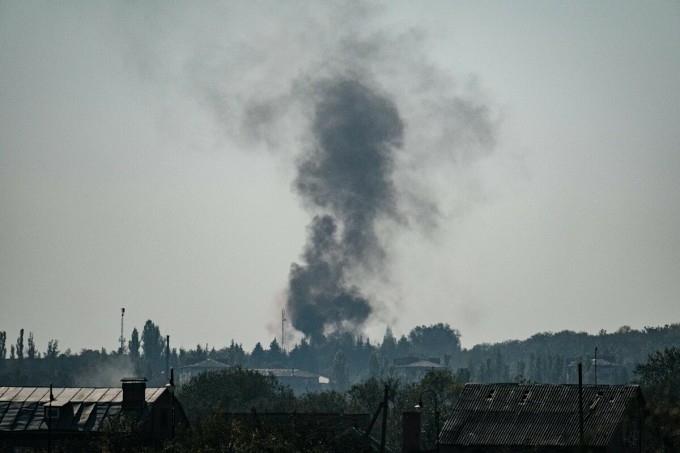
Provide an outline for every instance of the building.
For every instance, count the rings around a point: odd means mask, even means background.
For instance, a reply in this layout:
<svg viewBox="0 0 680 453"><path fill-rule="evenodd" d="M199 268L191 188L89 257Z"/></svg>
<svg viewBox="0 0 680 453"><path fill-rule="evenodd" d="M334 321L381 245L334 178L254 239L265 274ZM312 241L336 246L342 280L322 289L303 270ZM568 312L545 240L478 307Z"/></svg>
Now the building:
<svg viewBox="0 0 680 453"><path fill-rule="evenodd" d="M329 379L320 375L293 368L262 368L251 370L261 374L275 377L280 385L289 386L297 396L306 392L323 391L329 383ZM212 359L208 359L192 365L185 366L179 369L179 381L180 385L187 383L191 378L205 372L216 372L228 368L230 366Z"/></svg>
<svg viewBox="0 0 680 453"><path fill-rule="evenodd" d="M317 392L326 390L329 383L329 379L320 375L292 368L269 368L265 369L254 369L253 371L266 375L275 377L281 385L290 387L297 396L307 392Z"/></svg>
<svg viewBox="0 0 680 453"><path fill-rule="evenodd" d="M179 384L182 385L188 382L193 377L205 372L214 372L229 368L229 365L217 361L212 359L206 359L206 360L179 368Z"/></svg>
<svg viewBox="0 0 680 453"><path fill-rule="evenodd" d="M584 382L591 384L622 384L628 382L629 379L626 367L622 363L617 363L615 357L611 355L602 355L599 357L590 359L588 371L583 374ZM574 358L567 365L566 383L578 383L578 364L581 359Z"/></svg>
<svg viewBox="0 0 680 453"><path fill-rule="evenodd" d="M403 357L393 359L393 367L395 374L407 383L416 382L420 381L428 372L432 370L445 368L445 366L441 365L439 358L422 359L415 357Z"/></svg>
<svg viewBox="0 0 680 453"><path fill-rule="evenodd" d="M170 387L146 388L146 380L142 378L122 379L122 388L58 388L38 387L0 387L0 445L4 451L29 451L46 448L48 441L54 445L90 440L108 430L115 432L115 422L127 416L141 425L140 441L151 444L157 444L172 437L176 429L189 425L186 416Z"/></svg>
<svg viewBox="0 0 680 453"><path fill-rule="evenodd" d="M644 400L638 385L588 385L582 387L582 403L579 410L579 385L475 384L466 384L455 406L440 435L440 452L573 452L580 446L582 424L584 449L589 452L641 452L641 431Z"/></svg>

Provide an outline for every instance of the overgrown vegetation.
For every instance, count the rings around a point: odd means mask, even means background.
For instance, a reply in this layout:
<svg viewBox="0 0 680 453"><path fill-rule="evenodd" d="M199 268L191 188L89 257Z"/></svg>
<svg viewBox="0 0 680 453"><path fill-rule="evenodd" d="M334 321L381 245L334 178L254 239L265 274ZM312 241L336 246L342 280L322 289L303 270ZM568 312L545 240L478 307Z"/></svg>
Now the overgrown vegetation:
<svg viewBox="0 0 680 453"><path fill-rule="evenodd" d="M456 398L463 388L455 374L447 369L432 370L417 383L404 383L396 379L381 380L374 378L355 384L345 392L332 391L306 394L296 398L290 391L282 387L272 378L237 367L227 370L202 374L193 378L181 388L178 397L192 422L192 429L180 434L173 445L181 451L301 451L305 452L368 451L370 441L362 437L363 431L359 431L354 435L322 421L308 421L303 424L286 423L282 425L261 423L244 423L224 418L227 413L251 413L256 421L257 414L288 413L294 421L295 414L313 413L324 414L365 414L369 417L375 414L384 398L385 385L388 389L388 410L386 444L393 451L401 450L401 413L413 410L421 399L432 398L422 410L424 445L434 447L436 439L434 398L442 418L451 411ZM376 439L380 439L382 427L379 421L370 433Z"/></svg>
<svg viewBox="0 0 680 453"><path fill-rule="evenodd" d="M637 366L635 370L635 374L643 389L647 405L647 414L645 426L643 431L648 451L663 452L675 452L680 451L680 348L672 347L651 354L646 362Z"/></svg>

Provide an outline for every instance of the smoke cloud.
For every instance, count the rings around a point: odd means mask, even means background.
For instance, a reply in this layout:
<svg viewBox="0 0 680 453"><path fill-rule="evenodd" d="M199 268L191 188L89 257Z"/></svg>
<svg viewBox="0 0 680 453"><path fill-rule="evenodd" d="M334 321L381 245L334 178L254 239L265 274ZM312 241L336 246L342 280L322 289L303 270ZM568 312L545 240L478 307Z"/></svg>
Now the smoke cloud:
<svg viewBox="0 0 680 453"><path fill-rule="evenodd" d="M411 228L433 240L441 221L459 214L477 194L473 176L464 170L491 152L495 142L495 125L476 79L460 81L428 59L428 32L417 28L396 28L385 21L391 8L371 2L337 2L299 7L281 6L277 13L291 18L282 29L266 25L254 11L240 11L254 21L242 40L228 33L224 46L203 49L181 66L189 90L212 117L219 132L245 150L267 150L283 157L287 171L294 171L292 187L311 216L300 258L290 267L285 305L289 320L296 330L313 339L331 332L357 332L367 330L372 320L394 322L402 296L393 264L399 260L399 235ZM278 322L271 332L278 335Z"/></svg>
<svg viewBox="0 0 680 453"><path fill-rule="evenodd" d="M380 217L396 217L396 193L392 178L394 163L393 151L402 144L404 126L394 102L357 80L341 78L322 82L318 86L318 99L315 104L311 129L313 144L298 162L295 189L309 206L324 211L325 215L316 215L312 221L303 255L304 264L293 264L290 274L287 304L293 326L314 339L329 331L352 331L358 329L372 312L371 305L358 288L350 283L351 275L360 270L372 271L382 266L386 254L376 233L376 222Z"/></svg>

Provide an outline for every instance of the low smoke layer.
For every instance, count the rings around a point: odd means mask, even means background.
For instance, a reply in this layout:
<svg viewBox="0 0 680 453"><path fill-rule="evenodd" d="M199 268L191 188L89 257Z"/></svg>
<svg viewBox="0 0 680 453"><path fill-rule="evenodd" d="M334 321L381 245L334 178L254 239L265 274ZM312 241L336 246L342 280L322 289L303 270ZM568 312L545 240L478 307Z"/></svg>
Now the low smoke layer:
<svg viewBox="0 0 680 453"><path fill-rule="evenodd" d="M401 145L404 126L395 105L391 100L357 80L341 78L320 83L311 129L314 145L299 161L295 189L309 206L325 213L314 217L310 226L302 264L292 264L289 280L289 292L287 304L293 326L308 336L316 338L328 331L353 331L359 329L371 313L371 304L350 281L351 275L360 270L369 272L382 266L386 254L376 231L376 221L380 218L396 215L396 193L392 178L394 163L393 150Z"/></svg>

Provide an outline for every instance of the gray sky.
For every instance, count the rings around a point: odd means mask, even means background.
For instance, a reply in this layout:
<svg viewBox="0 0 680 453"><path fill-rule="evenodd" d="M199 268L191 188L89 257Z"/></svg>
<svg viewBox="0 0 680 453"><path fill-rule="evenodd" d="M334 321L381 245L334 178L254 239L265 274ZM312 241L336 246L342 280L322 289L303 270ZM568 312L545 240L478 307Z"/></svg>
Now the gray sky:
<svg viewBox="0 0 680 453"><path fill-rule="evenodd" d="M364 330L369 337L380 341L387 324L399 335L417 325L445 322L461 331L463 346L527 337L539 331L616 329L624 324L636 328L680 321L680 45L680 4L676 1L636 2L411 2L312 4L308 2L141 2L0 2L0 326L13 342L20 328L33 331L40 350L54 337L63 348L116 348L121 306L126 308L126 336L152 318L177 346L193 347L198 343L222 347L233 338L247 349L278 336L291 263L299 263L310 219L319 212L295 192L296 164L312 145L309 122L317 84L340 75L358 77L396 105L404 125L403 145L396 153L393 177L400 213L377 224L386 258L383 271L354 277L374 307Z"/></svg>

